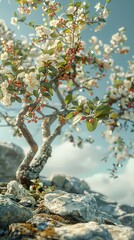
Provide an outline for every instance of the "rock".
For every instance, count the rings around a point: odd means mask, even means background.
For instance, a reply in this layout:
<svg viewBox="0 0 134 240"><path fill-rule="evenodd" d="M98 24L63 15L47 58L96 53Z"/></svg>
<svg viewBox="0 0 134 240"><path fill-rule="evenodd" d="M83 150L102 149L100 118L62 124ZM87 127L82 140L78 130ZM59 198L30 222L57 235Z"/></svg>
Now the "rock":
<svg viewBox="0 0 134 240"><path fill-rule="evenodd" d="M20 204L25 207L32 207L36 205L36 203L35 199L31 196L25 196L27 197L23 197L19 203Z"/></svg>
<svg viewBox="0 0 134 240"><path fill-rule="evenodd" d="M113 240L133 240L134 238L134 232L132 228L128 227L120 226L104 225L103 225L108 231L111 235Z"/></svg>
<svg viewBox="0 0 134 240"><path fill-rule="evenodd" d="M46 194L44 197L44 204L46 208L48 208L49 211L54 214L57 214L67 219L71 219L72 220L76 223L77 222L86 222L90 221L105 222L109 222L109 224L120 224L120 220L115 219L109 214L108 213L99 211L98 208L95 198L90 194L85 195L83 194L79 194L67 193L63 191L58 190L54 192Z"/></svg>
<svg viewBox="0 0 134 240"><path fill-rule="evenodd" d="M63 225L68 222L63 218L57 215L48 214L44 213L41 213L39 214L34 215L32 219L31 219L26 222L30 223L35 226L39 229L41 230L41 228L43 229L44 227L44 229L48 226L53 226L58 227Z"/></svg>
<svg viewBox="0 0 134 240"><path fill-rule="evenodd" d="M56 240L133 240L134 238L134 232L131 228L122 226L113 226L104 224L102 225L97 224L99 223L94 222L82 223L72 224L62 225L64 226L59 225L59 227L55 227L52 223L48 222L44 219L45 220L37 224L35 221L32 223L29 222L25 223L15 223L10 225L9 228L9 234L7 239L13 239L17 240L22 239L37 239L41 240L45 239Z"/></svg>
<svg viewBox="0 0 134 240"><path fill-rule="evenodd" d="M126 213L134 213L134 206L130 206L125 204L120 204L119 206L121 210L125 212Z"/></svg>
<svg viewBox="0 0 134 240"><path fill-rule="evenodd" d="M49 193L44 196L44 203L45 207L47 207L51 213L56 214L57 214L63 217L68 218L74 219L74 221L82 222L86 222L96 220L100 221L99 216L97 204L95 198L90 195L90 196L82 194L67 193L63 191L58 191L58 190L51 193Z"/></svg>
<svg viewBox="0 0 134 240"><path fill-rule="evenodd" d="M53 174L55 175L50 176L50 180L54 186L55 187L60 189L61 190L62 190L64 185L66 176L64 175L59 175Z"/></svg>
<svg viewBox="0 0 134 240"><path fill-rule="evenodd" d="M12 143L0 142L0 182L3 181L8 181L12 180L16 178L16 171L23 159L25 155L24 154L23 150L18 146Z"/></svg>
<svg viewBox="0 0 134 240"><path fill-rule="evenodd" d="M50 180L53 186L57 189L72 193L76 193L81 194L85 192L83 191L89 191L90 189L88 184L83 180L81 180L75 177L73 177L62 175L55 174L51 176L50 176L49 180Z"/></svg>
<svg viewBox="0 0 134 240"><path fill-rule="evenodd" d="M122 224L123 225L134 228L134 213L129 213L124 215L123 215L118 218Z"/></svg>
<svg viewBox="0 0 134 240"><path fill-rule="evenodd" d="M55 228L55 232L56 232L59 238L57 239L62 240L98 240L112 240L111 234L102 226L99 225L95 222L89 222L87 223L80 223L73 225L69 226L71 225L64 226L59 228Z"/></svg>
<svg viewBox="0 0 134 240"><path fill-rule="evenodd" d="M0 228L4 228L8 227L11 223L24 222L31 218L33 215L31 210L20 205L3 195L0 195Z"/></svg>
<svg viewBox="0 0 134 240"><path fill-rule="evenodd" d="M51 226L45 222L43 222L43 223L39 225L39 229L35 226L30 223L15 223L10 225L9 228L9 234L7 239L20 240L31 240L33 239L44 240L48 239L53 240L59 240L59 239L55 231L54 226Z"/></svg>
<svg viewBox="0 0 134 240"><path fill-rule="evenodd" d="M13 194L17 199L21 199L22 197L26 197L28 195L28 191L20 184L15 180L10 181L7 185L7 190L5 194Z"/></svg>
<svg viewBox="0 0 134 240"><path fill-rule="evenodd" d="M102 194L95 192L90 191L90 192L94 197L96 200L99 210L103 212L108 212L106 213L111 214L115 217L117 217L125 213L124 211L120 209L120 208L117 204L117 203L112 201L107 197Z"/></svg>

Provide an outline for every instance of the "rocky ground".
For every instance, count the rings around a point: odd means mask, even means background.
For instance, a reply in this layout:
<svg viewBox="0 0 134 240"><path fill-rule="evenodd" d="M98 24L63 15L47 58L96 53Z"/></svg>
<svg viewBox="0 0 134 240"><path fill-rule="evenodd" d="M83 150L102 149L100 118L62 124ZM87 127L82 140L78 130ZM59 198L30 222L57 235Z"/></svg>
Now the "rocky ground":
<svg viewBox="0 0 134 240"><path fill-rule="evenodd" d="M0 183L0 240L21 240L37 239L42 240L48 239L57 240L122 240L134 240L134 207L119 204L111 201L103 195L96 192L91 191L87 183L79 179L62 175L54 175L50 177L42 179L43 185L37 181L32 186L29 191L23 188L23 186L19 184L14 180L7 183Z"/></svg>

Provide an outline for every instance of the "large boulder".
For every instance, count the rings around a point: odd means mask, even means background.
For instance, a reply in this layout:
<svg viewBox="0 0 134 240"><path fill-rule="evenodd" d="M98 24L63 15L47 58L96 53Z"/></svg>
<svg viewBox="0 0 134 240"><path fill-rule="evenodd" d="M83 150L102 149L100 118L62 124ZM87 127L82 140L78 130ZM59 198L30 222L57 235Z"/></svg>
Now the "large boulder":
<svg viewBox="0 0 134 240"><path fill-rule="evenodd" d="M18 204L14 201L7 197L3 195L0 195L0 228L4 228L8 227L11 223L24 222L31 218L33 215L31 210L22 206L23 205Z"/></svg>
<svg viewBox="0 0 134 240"><path fill-rule="evenodd" d="M67 193L63 191L57 190L52 193L49 193L44 196L44 203L45 207L47 207L51 213L59 215L63 217L68 218L74 219L74 221L82 222L86 222L96 220L100 221L97 204L95 199L90 194L90 196L82 194Z"/></svg>
<svg viewBox="0 0 134 240"><path fill-rule="evenodd" d="M16 178L16 171L23 159L25 155L24 154L23 150L18 146L16 144L4 142L0 142L0 182L8 181L13 180Z"/></svg>
<svg viewBox="0 0 134 240"><path fill-rule="evenodd" d="M106 213L107 212L101 212L98 208L95 198L90 194L81 194L69 193L59 190L57 190L52 193L49 193L44 196L44 204L45 206L51 213L56 214L67 219L71 219L75 222L83 222L96 221L100 223L103 223L108 222L112 224L120 224L120 222L112 216L111 215Z"/></svg>

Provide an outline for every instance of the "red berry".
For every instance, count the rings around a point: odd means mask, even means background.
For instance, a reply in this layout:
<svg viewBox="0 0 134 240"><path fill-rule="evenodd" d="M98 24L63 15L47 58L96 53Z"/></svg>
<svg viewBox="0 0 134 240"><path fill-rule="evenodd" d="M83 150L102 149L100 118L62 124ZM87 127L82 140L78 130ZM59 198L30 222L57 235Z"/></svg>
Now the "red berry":
<svg viewBox="0 0 134 240"><path fill-rule="evenodd" d="M86 118L86 116L82 116L81 120L85 120Z"/></svg>
<svg viewBox="0 0 134 240"><path fill-rule="evenodd" d="M90 119L89 120L90 123L94 123L94 119L92 118Z"/></svg>

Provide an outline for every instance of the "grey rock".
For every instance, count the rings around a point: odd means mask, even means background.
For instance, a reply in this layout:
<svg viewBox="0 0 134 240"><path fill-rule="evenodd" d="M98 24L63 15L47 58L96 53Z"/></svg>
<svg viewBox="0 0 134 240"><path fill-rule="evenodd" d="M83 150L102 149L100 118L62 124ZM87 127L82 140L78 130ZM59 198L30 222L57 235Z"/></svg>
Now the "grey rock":
<svg viewBox="0 0 134 240"><path fill-rule="evenodd" d="M45 207L47 207L51 213L57 214L63 217L68 217L78 221L79 222L86 222L96 220L100 221L100 219L98 209L95 198L91 196L82 194L67 193L63 191L54 191L56 192L46 194L44 197L44 203Z"/></svg>
<svg viewBox="0 0 134 240"><path fill-rule="evenodd" d="M110 233L104 227L99 225L95 222L90 222L86 223L80 223L73 225L69 225L63 226L59 228L55 228L55 230L58 236L59 236L59 240L110 240L114 239L112 238Z"/></svg>
<svg viewBox="0 0 134 240"><path fill-rule="evenodd" d="M67 192L81 194L85 192L83 191L89 191L90 189L88 184L83 180L77 179L79 178L68 176L55 174L51 176L49 177L51 178L49 178L52 183L56 189L59 189Z"/></svg>
<svg viewBox="0 0 134 240"><path fill-rule="evenodd" d="M116 216L117 215L117 211L116 207L117 203L110 200L109 198L102 194L95 192L90 191L91 194L95 197L99 210L102 211L106 212L110 214L112 213L113 216Z"/></svg>
<svg viewBox="0 0 134 240"><path fill-rule="evenodd" d="M134 213L129 213L124 215L123 215L118 218L122 224L123 225L134 228Z"/></svg>
<svg viewBox="0 0 134 240"><path fill-rule="evenodd" d="M56 227L63 226L65 222L65 220L61 217L57 215L48 214L44 213L39 213L41 214L36 214L29 220L26 222L30 223L35 226L39 229L40 229L40 225L41 226L45 228L48 226L54 226Z"/></svg>
<svg viewBox="0 0 134 240"><path fill-rule="evenodd" d="M24 222L31 218L33 215L31 210L20 205L3 195L0 195L0 228L4 228L8 227L11 223Z"/></svg>
<svg viewBox="0 0 134 240"><path fill-rule="evenodd" d="M134 213L134 206L130 206L125 204L120 204L119 206L121 210L122 210L126 213Z"/></svg>
<svg viewBox="0 0 134 240"><path fill-rule="evenodd" d="M18 146L12 143L2 142L0 142L0 181L7 181L12 180L16 178L16 171L23 159L25 155L24 154L23 150Z"/></svg>
<svg viewBox="0 0 134 240"><path fill-rule="evenodd" d="M23 206L28 207L32 207L36 205L36 203L35 199L31 196L25 196L27 197L23 197L19 203L20 204Z"/></svg>
<svg viewBox="0 0 134 240"><path fill-rule="evenodd" d="M7 185L7 190L5 194L13 194L17 199L21 199L22 197L26 197L28 195L28 191L20 184L15 180L10 181Z"/></svg>
<svg viewBox="0 0 134 240"><path fill-rule="evenodd" d="M60 189L61 190L62 190L64 185L66 176L64 175L57 175L55 174L50 176L50 180L54 186Z"/></svg>

